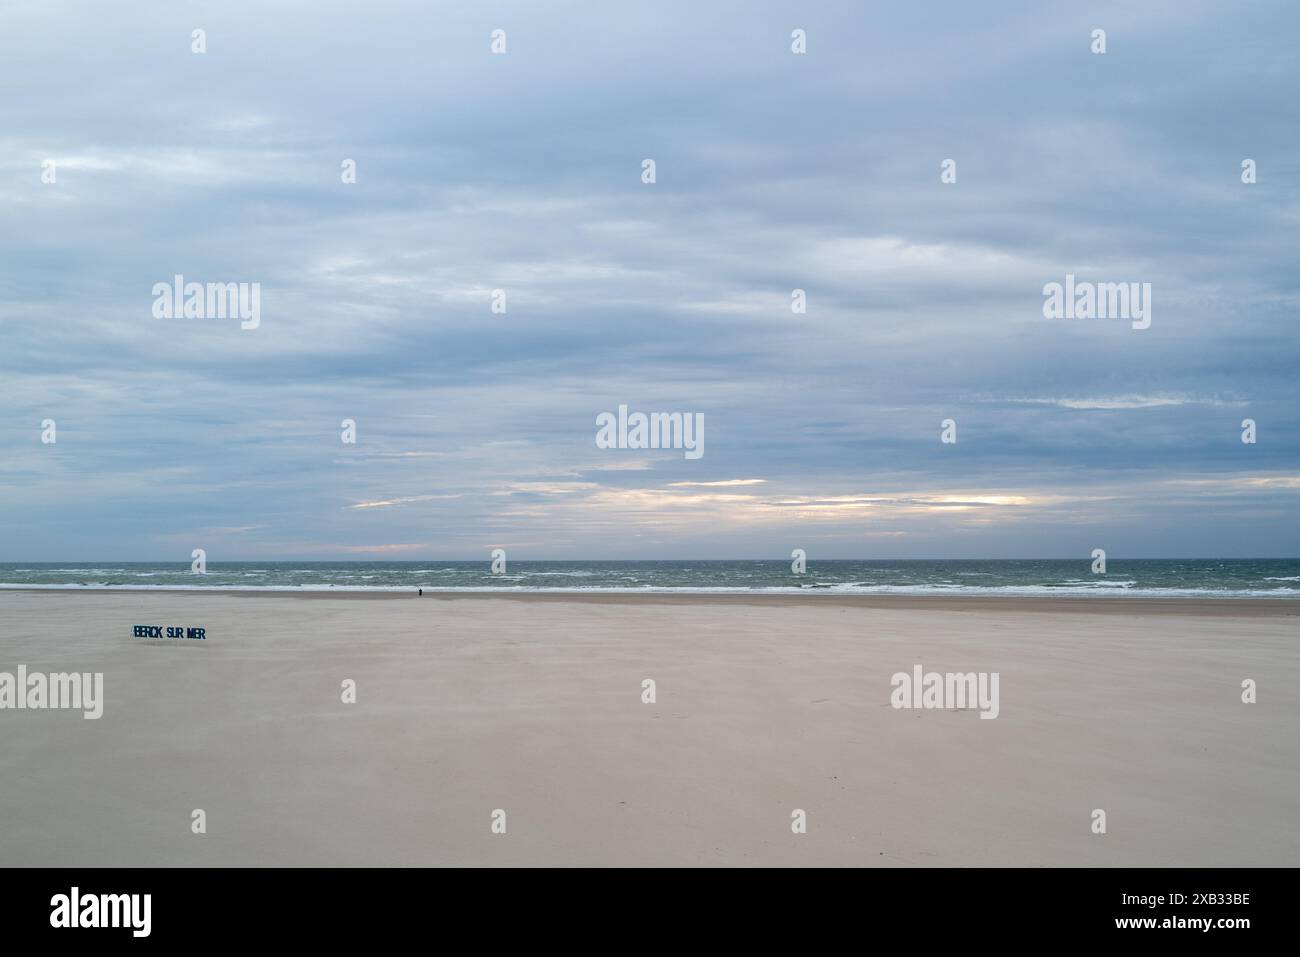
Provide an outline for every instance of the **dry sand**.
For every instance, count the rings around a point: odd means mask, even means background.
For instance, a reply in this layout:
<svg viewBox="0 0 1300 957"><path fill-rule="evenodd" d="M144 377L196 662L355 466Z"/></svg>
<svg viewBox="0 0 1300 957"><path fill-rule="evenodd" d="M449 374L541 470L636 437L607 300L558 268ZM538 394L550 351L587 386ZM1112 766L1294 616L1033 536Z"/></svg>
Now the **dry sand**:
<svg viewBox="0 0 1300 957"><path fill-rule="evenodd" d="M0 592L0 671L103 671L106 705L98 722L67 711L0 711L0 865L1300 865L1300 618L1294 602L940 600L629 597L301 597L218 593ZM1000 673L1000 717L981 721L977 712L891 709L890 676L919 663L927 670ZM134 624L203 626L207 641L143 641L130 636ZM1240 702L1245 677L1259 681L1258 704ZM791 811L807 811L807 834L791 834ZM194 808L207 811L207 834L190 833ZM1107 834L1090 833L1094 808L1107 811ZM343 679L357 681L357 704L341 702ZM657 704L640 701L644 678L657 682ZM491 813L506 810L507 834L491 833Z"/></svg>

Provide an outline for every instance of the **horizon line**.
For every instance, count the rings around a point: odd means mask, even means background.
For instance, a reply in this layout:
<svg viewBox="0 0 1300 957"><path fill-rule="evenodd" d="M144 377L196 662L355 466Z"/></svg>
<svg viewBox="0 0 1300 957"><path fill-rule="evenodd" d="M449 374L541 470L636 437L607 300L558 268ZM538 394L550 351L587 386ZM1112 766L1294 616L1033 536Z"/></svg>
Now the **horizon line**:
<svg viewBox="0 0 1300 957"><path fill-rule="evenodd" d="M415 564L437 562L466 563L491 563L490 558L369 559L341 558L309 559L289 558L208 560L207 565L262 563L353 563ZM508 559L512 562L616 562L623 563L646 562L789 562L787 557L714 558L526 558ZM972 561L1091 561L1092 555L1078 556L1020 557L980 557L976 558L936 557L891 558L878 556L845 558L818 558L823 562L889 561L894 562ZM1126 561L1299 561L1300 555L1263 556L1114 556L1107 553L1107 562ZM190 565L189 559L148 560L144 559L121 560L117 559L69 559L65 560L0 560L0 565L30 564L35 565L56 565L74 562L85 564L113 564Z"/></svg>

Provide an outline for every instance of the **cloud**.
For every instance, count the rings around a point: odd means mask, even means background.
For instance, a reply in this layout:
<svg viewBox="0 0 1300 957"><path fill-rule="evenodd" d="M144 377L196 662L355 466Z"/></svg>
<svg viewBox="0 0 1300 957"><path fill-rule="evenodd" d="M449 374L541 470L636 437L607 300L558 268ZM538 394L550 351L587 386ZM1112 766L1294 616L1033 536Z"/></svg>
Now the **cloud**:
<svg viewBox="0 0 1300 957"><path fill-rule="evenodd" d="M1122 410L1193 405L1202 405L1219 407L1248 405L1243 401L1227 401L1214 397L1200 397L1185 395L1132 395L1101 396L1082 398L1022 398L1007 400L1015 403L1053 405L1071 409L1092 410Z"/></svg>
<svg viewBox="0 0 1300 957"><path fill-rule="evenodd" d="M363 502L347 506L344 508L353 509L380 508L421 502L450 499L458 499L463 496L456 494L450 495L424 495L401 497L392 499Z"/></svg>
<svg viewBox="0 0 1300 957"><path fill-rule="evenodd" d="M492 57L480 11L383 0L356 11L322 6L306 31L299 11L236 0L210 12L208 54L189 53L190 14L179 8L9 4L0 80L25 94L0 101L0 252L6 264L0 283L0 560L185 557L194 535L223 534L228 558L384 554L480 556L487 542L517 542L534 557L780 556L812 535L823 556L1086 555L1095 539L1127 554L1252 555L1294 552L1300 513L1290 479L1300 468L1294 244L1299 129L1287 122L1300 72L1290 42L1300 11L1272 0L1248 19L1210 3L983 6L950 0L924 9L813 5L800 13L810 52L790 54L788 10L731 0L715 5L501 5L511 52ZM704 414L708 441L703 459L595 447L595 414L621 405ZM1153 283L1152 326L1043 319L1041 287L1065 276ZM261 282L262 325L152 318L150 287L179 273L196 280ZM1088 54L1089 30L1104 18L1113 46L1105 57ZM1243 156L1259 161L1259 183L1239 182ZM62 159L56 185L40 182L45 158ZM41 445L39 423L58 421L58 444ZM1240 442L1241 418L1258 421L1258 443ZM357 445L339 442L341 419L357 421ZM938 441L945 418L958 422L956 446ZM644 157L657 160L658 182L640 183ZM957 161L957 183L938 180L945 158ZM357 183L341 182L343 160L357 161ZM507 292L507 312L490 311L494 289ZM792 290L806 291L807 312L792 313Z"/></svg>
<svg viewBox="0 0 1300 957"><path fill-rule="evenodd" d="M690 481L684 481L669 483L669 487L732 487L764 484L766 480L762 479L731 479L708 482Z"/></svg>

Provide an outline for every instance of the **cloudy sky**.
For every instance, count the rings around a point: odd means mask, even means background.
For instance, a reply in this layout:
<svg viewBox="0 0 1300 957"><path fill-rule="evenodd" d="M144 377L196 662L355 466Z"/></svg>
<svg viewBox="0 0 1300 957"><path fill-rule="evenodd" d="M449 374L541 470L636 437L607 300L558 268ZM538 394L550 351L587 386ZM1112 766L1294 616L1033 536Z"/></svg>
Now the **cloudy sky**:
<svg viewBox="0 0 1300 957"><path fill-rule="evenodd" d="M783 558L796 546L816 557L1080 557L1101 546L1112 556L1295 556L1300 533L1299 133L1295 3L781 2L136 2L5 0L0 26L0 560L187 560L201 546L210 559L480 558L502 546L515 558ZM199 282L261 282L261 327L245 331L232 319L154 319L151 287L178 274ZM596 448L595 417L618 408L703 413L706 454ZM1152 283L1152 322L1044 319L1042 287L1070 273L1085 281ZM1240 441L1243 418L1258 422L1257 444ZM357 421L356 445L340 441L342 419ZM807 290L807 314L791 312L794 288ZM807 54L791 53L793 29L806 30ZM1256 160L1258 183L1241 183L1244 158ZM943 160L956 160L957 183L940 183ZM945 418L957 421L957 443L939 441ZM1091 53L1093 29L1106 29L1106 54ZM506 291L507 313L491 312L491 290ZM506 31L506 54L490 52L492 30ZM57 442L42 444L42 420L56 421ZM342 183L343 160L356 160L357 183ZM642 183L643 159L655 159L657 182ZM191 52L196 28L206 30L207 53Z"/></svg>

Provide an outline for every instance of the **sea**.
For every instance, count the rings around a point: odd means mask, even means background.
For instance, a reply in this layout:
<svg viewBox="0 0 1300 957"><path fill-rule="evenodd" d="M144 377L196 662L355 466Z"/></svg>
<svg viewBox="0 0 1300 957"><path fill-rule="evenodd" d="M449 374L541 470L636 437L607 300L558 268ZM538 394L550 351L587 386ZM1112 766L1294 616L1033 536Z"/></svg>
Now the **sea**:
<svg viewBox="0 0 1300 957"><path fill-rule="evenodd" d="M508 561L504 573L493 574L490 561L208 562L205 574L194 574L188 562L147 563L113 562L0 563L0 589L131 589L407 592L418 589L463 592L749 593L903 595L1286 598L1300 596L1300 559L1108 559L1105 574L1093 574L1091 558L1024 560L808 560L804 574L795 574L788 560Z"/></svg>

